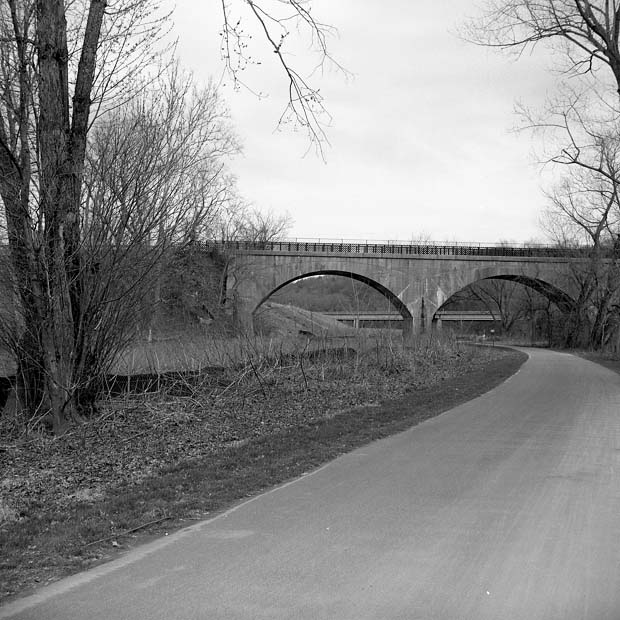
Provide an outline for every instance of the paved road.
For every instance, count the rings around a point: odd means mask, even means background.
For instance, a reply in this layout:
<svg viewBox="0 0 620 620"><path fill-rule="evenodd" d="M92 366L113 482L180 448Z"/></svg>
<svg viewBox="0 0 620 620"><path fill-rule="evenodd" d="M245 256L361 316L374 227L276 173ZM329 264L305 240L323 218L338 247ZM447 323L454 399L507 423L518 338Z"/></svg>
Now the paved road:
<svg viewBox="0 0 620 620"><path fill-rule="evenodd" d="M567 354L531 350L531 358L513 378L490 393L397 436L353 452L314 473L242 505L224 515L147 546L118 561L64 581L0 610L0 618L59 620L85 619L206 620L365 620L620 620L620 377L603 368Z"/></svg>

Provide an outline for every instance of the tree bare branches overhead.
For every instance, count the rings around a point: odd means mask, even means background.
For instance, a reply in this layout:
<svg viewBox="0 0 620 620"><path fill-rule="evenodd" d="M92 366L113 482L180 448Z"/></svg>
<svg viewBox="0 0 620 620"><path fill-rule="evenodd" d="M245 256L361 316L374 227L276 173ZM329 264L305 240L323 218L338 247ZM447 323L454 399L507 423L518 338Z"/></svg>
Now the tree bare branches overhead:
<svg viewBox="0 0 620 620"><path fill-rule="evenodd" d="M90 122L104 112L117 107L130 100L136 92L150 83L167 70L172 46L168 36L171 30L171 12L164 9L160 0L106 0L104 14L96 47L96 62L94 66L93 86L90 93L91 107ZM85 18L87 0L69 0L66 4L69 51L69 74L70 84L75 86L74 99L82 95L77 88L80 63L80 50L90 26Z"/></svg>
<svg viewBox="0 0 620 620"><path fill-rule="evenodd" d="M602 65L606 65L614 75L616 85L620 84L620 50L618 44L620 32L620 2L616 0L488 0L482 6L482 16L474 18L468 22L464 31L466 36L479 44L507 49L512 48L520 51L545 41L558 45L563 51L567 69L574 73L581 74L594 71Z"/></svg>
<svg viewBox="0 0 620 620"><path fill-rule="evenodd" d="M241 76L249 65L261 64L262 60L253 55L253 36L246 26L246 18L250 19L273 54L286 78L288 87L288 101L280 118L280 124L292 124L294 129L300 128L306 132L312 144L322 156L324 147L328 142L325 128L332 120L325 106L322 92L311 83L311 76L324 70L326 63L346 74L346 70L329 54L328 38L336 34L336 28L320 21L313 13L311 0L241 0L237 2L221 0L223 17L221 55L236 87L252 89ZM291 32L295 32L296 43L303 39L315 55L316 63L307 77L291 59Z"/></svg>

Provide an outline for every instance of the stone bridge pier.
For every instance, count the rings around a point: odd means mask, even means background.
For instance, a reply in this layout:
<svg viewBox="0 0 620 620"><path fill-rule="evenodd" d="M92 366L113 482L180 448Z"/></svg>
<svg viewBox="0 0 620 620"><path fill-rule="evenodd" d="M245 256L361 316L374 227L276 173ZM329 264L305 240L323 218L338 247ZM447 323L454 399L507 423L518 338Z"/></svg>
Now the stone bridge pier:
<svg viewBox="0 0 620 620"><path fill-rule="evenodd" d="M253 316L257 309L277 290L299 279L316 275L337 275L354 279L365 283L382 293L402 316L405 335L426 330L431 327L435 314L451 296L468 285L483 279L496 278L517 281L533 288L546 295L562 309L569 309L572 305L572 265L578 258L563 256L554 256L458 254L460 247L426 246L360 246L347 245L352 251L343 250L340 244L336 253L331 244L298 244L282 242L270 245L269 249L245 248L236 254L229 284L229 292L236 300L239 321L249 333L253 333Z"/></svg>

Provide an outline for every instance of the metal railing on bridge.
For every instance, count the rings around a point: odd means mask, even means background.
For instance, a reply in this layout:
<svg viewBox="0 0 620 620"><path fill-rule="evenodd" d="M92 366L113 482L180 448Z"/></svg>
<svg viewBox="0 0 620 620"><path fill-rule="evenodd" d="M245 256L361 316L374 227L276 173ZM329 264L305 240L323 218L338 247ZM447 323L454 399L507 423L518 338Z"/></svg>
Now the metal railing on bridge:
<svg viewBox="0 0 620 620"><path fill-rule="evenodd" d="M538 245L523 245L456 243L416 243L332 240L287 240L275 241L210 241L204 242L206 249L212 249L236 252L250 252L254 251L280 253L298 253L357 254L395 256L480 256L550 258L584 258L590 256L591 247L569 247ZM614 249L610 248L605 257L612 257Z"/></svg>

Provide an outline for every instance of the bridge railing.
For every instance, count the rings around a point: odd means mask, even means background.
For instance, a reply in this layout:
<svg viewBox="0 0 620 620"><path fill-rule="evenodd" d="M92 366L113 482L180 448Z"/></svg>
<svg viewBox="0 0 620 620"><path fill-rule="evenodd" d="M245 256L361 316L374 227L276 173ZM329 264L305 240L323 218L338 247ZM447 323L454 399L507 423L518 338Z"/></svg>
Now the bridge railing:
<svg viewBox="0 0 620 620"><path fill-rule="evenodd" d="M204 242L205 248L233 252L250 252L255 251L281 253L287 252L294 253L300 252L336 254L356 254L398 256L439 256L443 255L460 256L531 257L535 258L550 257L586 257L590 255L591 249L587 247L566 247L535 245L530 246L520 245L509 246L501 244L495 245L478 245L423 243L406 244L402 243L349 242L345 241L336 242L316 240L312 241L288 240L262 242L248 241L212 241Z"/></svg>

